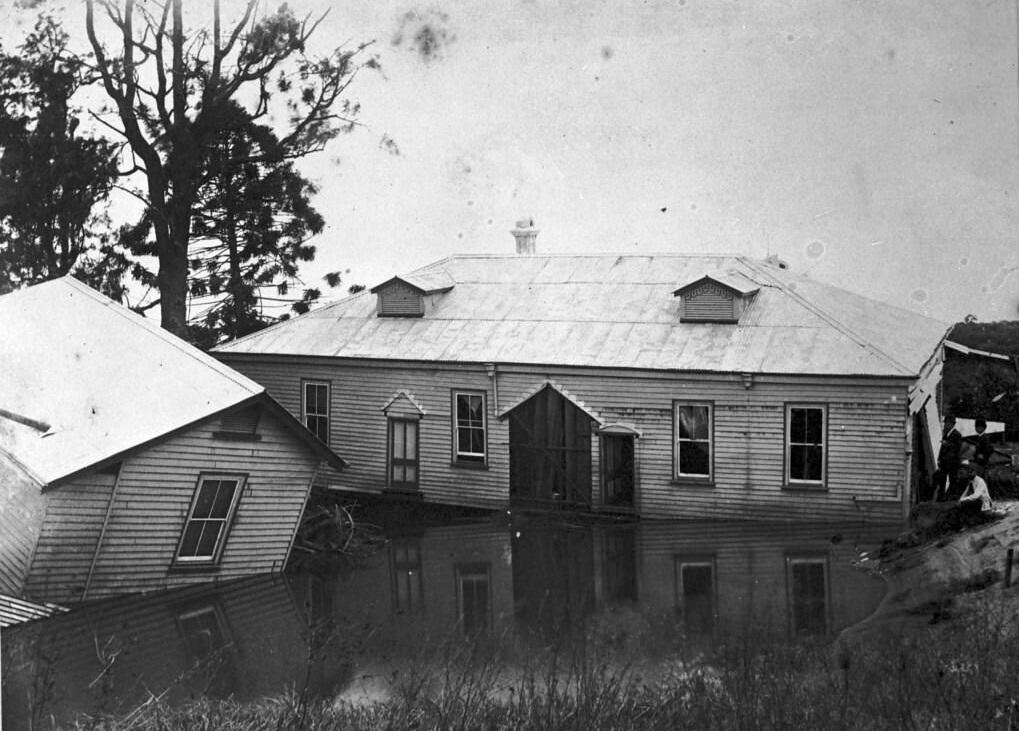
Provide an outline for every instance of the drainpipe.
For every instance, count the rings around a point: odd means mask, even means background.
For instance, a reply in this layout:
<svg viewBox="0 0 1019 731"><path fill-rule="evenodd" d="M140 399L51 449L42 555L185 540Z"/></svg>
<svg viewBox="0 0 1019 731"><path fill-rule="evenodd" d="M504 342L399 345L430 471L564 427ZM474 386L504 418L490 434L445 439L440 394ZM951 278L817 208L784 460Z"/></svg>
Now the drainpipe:
<svg viewBox="0 0 1019 731"><path fill-rule="evenodd" d="M121 479L123 468L123 461L118 465L117 472L101 529L81 596L80 601L85 601L98 560L107 528L112 512Z"/></svg>
<svg viewBox="0 0 1019 731"><path fill-rule="evenodd" d="M745 433L744 440L745 448L744 469L745 473L744 486L744 490L752 490L752 486L750 477L751 449L751 437L750 430L752 421L750 412L751 406L751 401L750 390L753 385L753 373L743 373L741 376L742 383L745 390Z"/></svg>
<svg viewBox="0 0 1019 731"><path fill-rule="evenodd" d="M487 375L492 381L494 404L495 408L494 409L495 415L500 413L498 385L498 377L497 365L494 363L487 363L485 366Z"/></svg>

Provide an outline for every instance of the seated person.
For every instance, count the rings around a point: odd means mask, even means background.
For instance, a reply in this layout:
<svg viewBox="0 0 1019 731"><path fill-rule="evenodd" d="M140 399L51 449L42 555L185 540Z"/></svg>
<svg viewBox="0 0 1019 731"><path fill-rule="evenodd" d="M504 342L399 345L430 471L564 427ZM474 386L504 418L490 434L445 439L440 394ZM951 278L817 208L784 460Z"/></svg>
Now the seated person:
<svg viewBox="0 0 1019 731"><path fill-rule="evenodd" d="M958 502L965 505L969 504L978 505L981 512L990 512L993 506L986 482L977 473L972 464L967 461L963 461L959 469L959 482L966 486Z"/></svg>

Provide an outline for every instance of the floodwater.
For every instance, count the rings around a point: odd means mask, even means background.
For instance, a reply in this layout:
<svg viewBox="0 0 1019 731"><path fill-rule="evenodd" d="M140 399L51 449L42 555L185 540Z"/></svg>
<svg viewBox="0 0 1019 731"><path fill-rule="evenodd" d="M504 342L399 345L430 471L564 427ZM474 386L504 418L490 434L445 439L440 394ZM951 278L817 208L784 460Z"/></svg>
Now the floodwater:
<svg viewBox="0 0 1019 731"><path fill-rule="evenodd" d="M608 648L627 661L665 655L689 659L703 656L724 640L748 631L796 642L805 637L826 641L872 614L884 594L884 582L858 567L860 555L898 531L897 526L639 522L613 523L500 515L427 525L394 520L381 528L386 540L353 556L309 557L283 576L266 576L92 603L54 618L3 630L3 728L49 727L49 720L66 721L81 713L126 714L154 694L174 703L201 696L257 699L295 689L320 697L357 703L387 698L397 676L430 654L480 641L526 648L581 641Z"/></svg>

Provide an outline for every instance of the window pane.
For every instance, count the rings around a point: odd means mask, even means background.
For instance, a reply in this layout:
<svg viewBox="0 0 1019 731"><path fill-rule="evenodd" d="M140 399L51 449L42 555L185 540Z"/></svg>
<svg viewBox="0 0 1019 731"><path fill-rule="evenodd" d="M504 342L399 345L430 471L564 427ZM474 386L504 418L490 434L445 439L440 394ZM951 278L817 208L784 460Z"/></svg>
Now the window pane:
<svg viewBox="0 0 1019 731"><path fill-rule="evenodd" d="M471 451L471 430L467 428L462 427L457 429L457 452L467 452Z"/></svg>
<svg viewBox="0 0 1019 731"><path fill-rule="evenodd" d="M204 521L204 527L196 551L196 556L206 557L210 557L214 554L217 540L224 524L222 521Z"/></svg>
<svg viewBox="0 0 1019 731"><path fill-rule="evenodd" d="M680 405L678 409L678 426L679 438L687 439L709 440L708 412L708 406L702 406Z"/></svg>
<svg viewBox="0 0 1019 731"><path fill-rule="evenodd" d="M821 444L823 441L823 413L821 409L807 409L806 430L806 442L814 444Z"/></svg>
<svg viewBox="0 0 1019 731"><path fill-rule="evenodd" d="M465 424L470 418L470 397L465 394L458 394L456 398L457 404L456 417L459 424Z"/></svg>
<svg viewBox="0 0 1019 731"><path fill-rule="evenodd" d="M406 452L404 426L404 422L392 422L393 444L392 453L394 459L401 459L405 458Z"/></svg>
<svg viewBox="0 0 1019 731"><path fill-rule="evenodd" d="M471 439L471 447L470 451L474 453L480 454L484 453L484 431L480 429L472 430Z"/></svg>
<svg viewBox="0 0 1019 731"><path fill-rule="evenodd" d="M707 444L699 442L682 441L679 446L679 470L681 474L710 475L710 450Z"/></svg>
<svg viewBox="0 0 1019 731"><path fill-rule="evenodd" d="M236 481L230 480L224 480L219 483L219 488L212 508L211 517L222 519L226 518L230 507L236 487Z"/></svg>
<svg viewBox="0 0 1019 731"><path fill-rule="evenodd" d="M790 441L797 443L804 443L807 437L806 414L806 410L799 408L792 408L790 411Z"/></svg>
<svg viewBox="0 0 1019 731"><path fill-rule="evenodd" d="M417 424L414 422L405 422L404 424L406 428L406 459L417 459L417 446L416 442L417 434Z"/></svg>
<svg viewBox="0 0 1019 731"><path fill-rule="evenodd" d="M195 518L206 518L210 516L215 497L218 490L219 484L219 480L204 480L201 485L192 516Z"/></svg>
<svg viewBox="0 0 1019 731"><path fill-rule="evenodd" d="M405 466L405 477L404 481L408 483L416 483L417 478L416 467L410 466Z"/></svg>
<svg viewBox="0 0 1019 731"><path fill-rule="evenodd" d="M202 531L203 521L191 521L187 526L183 538L179 555L185 557L190 557L195 555L199 539Z"/></svg>
<svg viewBox="0 0 1019 731"><path fill-rule="evenodd" d="M790 445L790 479L820 481L822 477L823 450L820 446L806 445Z"/></svg>

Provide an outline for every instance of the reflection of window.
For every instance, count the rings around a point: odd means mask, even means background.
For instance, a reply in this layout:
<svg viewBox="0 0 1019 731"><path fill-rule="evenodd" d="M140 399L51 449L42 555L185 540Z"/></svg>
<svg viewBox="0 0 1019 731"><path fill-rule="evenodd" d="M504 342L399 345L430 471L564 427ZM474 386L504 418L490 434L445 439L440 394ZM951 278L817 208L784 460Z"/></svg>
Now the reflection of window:
<svg viewBox="0 0 1019 731"><path fill-rule="evenodd" d="M484 463L486 456L485 421L485 401L483 393L453 392L454 436L454 461Z"/></svg>
<svg viewBox="0 0 1019 731"><path fill-rule="evenodd" d="M234 513L244 481L243 475L201 475L182 535L177 553L177 562L204 562L213 563L218 560L224 544L228 527Z"/></svg>
<svg viewBox="0 0 1019 731"><path fill-rule="evenodd" d="M605 539L604 584L605 598L610 602L637 601L638 597L636 566L636 532L630 528L621 528L613 530L606 530L604 534Z"/></svg>
<svg viewBox="0 0 1019 731"><path fill-rule="evenodd" d="M323 442L329 444L329 386L328 382L303 381L303 403L302 407L304 423L310 431Z"/></svg>
<svg viewBox="0 0 1019 731"><path fill-rule="evenodd" d="M389 449L390 459L389 482L390 487L400 489L418 489L418 420L389 418Z"/></svg>
<svg viewBox="0 0 1019 731"><path fill-rule="evenodd" d="M176 621L189 670L187 680L193 688L210 697L226 697L235 691L236 673L233 654L230 649L232 642L228 628L218 604L214 599L211 603L193 603L176 609Z"/></svg>
<svg viewBox="0 0 1019 731"><path fill-rule="evenodd" d="M790 483L823 483L825 470L825 430L826 410L824 406L788 405L786 413L786 450L787 478Z"/></svg>
<svg viewBox="0 0 1019 731"><path fill-rule="evenodd" d="M225 640L223 626L217 610L213 604L178 614L178 623L188 656L189 662L193 665L207 658L225 646Z"/></svg>
<svg viewBox="0 0 1019 731"><path fill-rule="evenodd" d="M713 557L686 557L676 556L675 561L675 602L676 608L683 618L685 627L689 633L709 635L713 632L716 612L715 571L715 562Z"/></svg>
<svg viewBox="0 0 1019 731"><path fill-rule="evenodd" d="M401 537L393 539L390 545L390 553L393 599L393 608L395 612L414 612L423 610L423 589L420 547L420 541L416 538Z"/></svg>
<svg viewBox="0 0 1019 731"><path fill-rule="evenodd" d="M458 566L456 570L457 595L460 623L464 634L473 635L488 629L490 625L491 607L490 564L481 564Z"/></svg>
<svg viewBox="0 0 1019 731"><path fill-rule="evenodd" d="M789 600L791 630L793 634L825 634L828 630L828 567L826 557L788 557L787 562L787 581Z"/></svg>
<svg viewBox="0 0 1019 731"><path fill-rule="evenodd" d="M711 404L701 403L685 403L677 402L674 406L674 431L675 437L674 460L674 476L678 478L692 477L697 478L710 478L712 462L711 425L712 409Z"/></svg>

